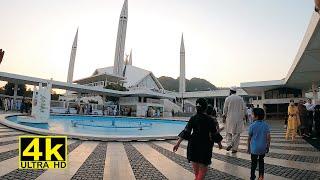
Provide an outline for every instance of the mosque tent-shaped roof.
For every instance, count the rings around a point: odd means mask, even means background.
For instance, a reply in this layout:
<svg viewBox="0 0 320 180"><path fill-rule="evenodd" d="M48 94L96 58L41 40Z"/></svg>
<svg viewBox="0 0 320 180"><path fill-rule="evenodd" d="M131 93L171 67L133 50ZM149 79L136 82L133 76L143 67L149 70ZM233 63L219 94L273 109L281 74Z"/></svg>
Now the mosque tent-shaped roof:
<svg viewBox="0 0 320 180"><path fill-rule="evenodd" d="M141 82L148 76L150 75L150 76L155 83L158 87L159 89L163 89L163 87L161 84L151 71L150 71L130 65L126 65L125 71L125 75L124 86L128 88L135 87ZM101 68L95 70L93 74L93 75L102 74L112 74L113 70L113 66L109 67Z"/></svg>

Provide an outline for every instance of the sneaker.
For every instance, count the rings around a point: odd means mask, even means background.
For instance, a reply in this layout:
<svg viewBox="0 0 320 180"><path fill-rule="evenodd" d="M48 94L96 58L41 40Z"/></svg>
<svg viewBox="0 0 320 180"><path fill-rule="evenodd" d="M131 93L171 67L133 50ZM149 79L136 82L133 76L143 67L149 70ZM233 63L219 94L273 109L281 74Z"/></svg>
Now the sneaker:
<svg viewBox="0 0 320 180"><path fill-rule="evenodd" d="M229 151L231 150L232 146L231 145L227 147L226 150Z"/></svg>
<svg viewBox="0 0 320 180"><path fill-rule="evenodd" d="M259 180L263 180L264 178L265 177L261 176L257 179Z"/></svg>

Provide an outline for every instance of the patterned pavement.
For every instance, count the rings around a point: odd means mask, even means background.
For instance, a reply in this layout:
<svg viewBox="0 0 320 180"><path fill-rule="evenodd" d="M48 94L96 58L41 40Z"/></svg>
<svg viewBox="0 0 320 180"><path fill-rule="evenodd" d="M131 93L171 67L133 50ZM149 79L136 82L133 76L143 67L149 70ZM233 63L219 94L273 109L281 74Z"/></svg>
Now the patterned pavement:
<svg viewBox="0 0 320 180"><path fill-rule="evenodd" d="M191 164L186 161L186 141L183 141L179 149L176 153L171 152L175 141L130 142L106 142L74 140L68 140L68 168L64 170L18 170L18 136L28 134L8 128L0 125L0 179L60 179L120 179L193 179L192 168ZM294 142L284 140L284 130L279 128L272 128L272 140L270 152L265 158L265 179L320 179L320 152L300 137ZM246 144L247 136L245 132L241 135L241 141L238 154L234 154L214 148L212 163L207 174L206 179L249 179L250 169L250 155L246 153Z"/></svg>

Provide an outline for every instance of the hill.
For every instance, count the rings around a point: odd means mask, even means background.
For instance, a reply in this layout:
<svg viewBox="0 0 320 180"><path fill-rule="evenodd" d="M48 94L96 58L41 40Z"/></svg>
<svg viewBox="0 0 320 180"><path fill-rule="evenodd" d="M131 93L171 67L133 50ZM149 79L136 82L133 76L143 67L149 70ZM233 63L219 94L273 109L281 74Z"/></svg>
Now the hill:
<svg viewBox="0 0 320 180"><path fill-rule="evenodd" d="M186 79L186 91L192 92L193 91L202 91L213 90L217 89L216 86L215 86L208 81L204 79L197 78L193 78L190 80ZM174 91L178 92L179 90L179 78L175 79L171 77L162 76L158 78L158 79L165 89L170 91Z"/></svg>

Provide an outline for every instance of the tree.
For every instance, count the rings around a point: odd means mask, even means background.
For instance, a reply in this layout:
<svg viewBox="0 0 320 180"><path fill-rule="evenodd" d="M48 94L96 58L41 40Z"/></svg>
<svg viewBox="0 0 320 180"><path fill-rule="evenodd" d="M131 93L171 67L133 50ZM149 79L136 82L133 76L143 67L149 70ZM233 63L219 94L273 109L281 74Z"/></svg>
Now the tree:
<svg viewBox="0 0 320 180"><path fill-rule="evenodd" d="M5 95L13 96L14 94L14 83L9 83L9 82L5 85L4 90L5 88ZM26 85L24 84L19 84L18 87L17 95L20 96L24 96L26 91Z"/></svg>
<svg viewBox="0 0 320 180"><path fill-rule="evenodd" d="M103 88L108 89L109 89L121 91L126 91L128 90L124 87L118 84L110 84L108 85Z"/></svg>
<svg viewBox="0 0 320 180"><path fill-rule="evenodd" d="M60 95L56 93L57 92L52 90L51 93L51 100L59 100L59 97Z"/></svg>
<svg viewBox="0 0 320 180"><path fill-rule="evenodd" d="M25 97L29 97L32 98L33 96L33 92L29 87L28 89L24 94Z"/></svg>

